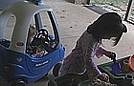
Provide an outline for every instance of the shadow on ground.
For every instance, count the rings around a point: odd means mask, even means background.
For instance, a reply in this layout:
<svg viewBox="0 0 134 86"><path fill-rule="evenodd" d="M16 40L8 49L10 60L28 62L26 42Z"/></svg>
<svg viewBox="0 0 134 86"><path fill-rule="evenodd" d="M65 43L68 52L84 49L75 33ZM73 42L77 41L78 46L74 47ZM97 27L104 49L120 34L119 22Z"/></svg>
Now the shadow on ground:
<svg viewBox="0 0 134 86"><path fill-rule="evenodd" d="M106 10L101 8L102 7L91 5L93 6L83 6L99 14L103 14L109 12L107 11Z"/></svg>

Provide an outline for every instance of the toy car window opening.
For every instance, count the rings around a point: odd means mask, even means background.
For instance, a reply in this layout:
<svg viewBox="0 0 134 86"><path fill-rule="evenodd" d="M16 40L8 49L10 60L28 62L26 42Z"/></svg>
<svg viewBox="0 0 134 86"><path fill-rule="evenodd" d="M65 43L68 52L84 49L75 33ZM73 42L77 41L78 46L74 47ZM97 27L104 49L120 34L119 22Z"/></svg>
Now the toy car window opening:
<svg viewBox="0 0 134 86"><path fill-rule="evenodd" d="M42 52L41 53L42 54L41 57L42 56L46 55L55 50L55 46L58 45L55 43L57 43L55 39L55 35L53 31L53 27L51 21L47 12L41 11L42 12L38 13L38 16L35 14L36 16L31 20L31 23L34 23L35 27L37 31L36 35L34 36L32 42L30 43L26 43L30 45L27 45L27 49L26 52L32 56L37 57L39 57L40 55L35 56L36 53L39 53L38 51ZM36 15L38 17L39 17L41 17L37 19L41 19L37 21ZM39 23L42 22L41 24ZM39 50L43 50L41 51Z"/></svg>
<svg viewBox="0 0 134 86"><path fill-rule="evenodd" d="M54 40L52 40L52 39L48 34L47 30L43 29L42 29L40 30L39 30L37 34L33 37L33 39L31 43L30 42L28 46L27 53L28 53L32 56L35 56L35 54L41 52L41 54L44 54L40 56L42 56L49 53L50 52L52 52L55 44ZM38 56L39 58L39 55Z"/></svg>
<svg viewBox="0 0 134 86"><path fill-rule="evenodd" d="M3 32L7 34L4 34L4 37L0 39L0 44L7 48L9 48L10 44L10 42L13 30L14 26L15 26L16 18L13 14L10 14L10 16L7 22L6 28L8 29L5 29L5 32Z"/></svg>

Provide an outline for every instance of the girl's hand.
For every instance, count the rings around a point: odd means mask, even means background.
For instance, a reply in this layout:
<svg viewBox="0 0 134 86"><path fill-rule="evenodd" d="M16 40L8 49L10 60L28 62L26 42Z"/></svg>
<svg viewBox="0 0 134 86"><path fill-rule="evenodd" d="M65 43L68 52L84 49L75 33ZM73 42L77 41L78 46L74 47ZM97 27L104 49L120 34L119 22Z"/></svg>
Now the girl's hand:
<svg viewBox="0 0 134 86"><path fill-rule="evenodd" d="M116 53L108 51L107 50L104 54L112 60L116 60Z"/></svg>
<svg viewBox="0 0 134 86"><path fill-rule="evenodd" d="M109 77L106 73L102 73L98 75L100 76L96 77L103 81L108 82L109 82Z"/></svg>

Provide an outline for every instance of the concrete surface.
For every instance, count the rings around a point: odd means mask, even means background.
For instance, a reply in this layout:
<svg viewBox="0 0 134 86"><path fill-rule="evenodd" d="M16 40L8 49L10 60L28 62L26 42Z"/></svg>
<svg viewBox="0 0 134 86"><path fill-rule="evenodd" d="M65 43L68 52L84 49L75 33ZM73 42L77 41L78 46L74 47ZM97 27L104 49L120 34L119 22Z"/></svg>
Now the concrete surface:
<svg viewBox="0 0 134 86"><path fill-rule="evenodd" d="M78 39L84 30L86 30L86 27L90 24L100 16L101 15L97 13L84 7L82 6L84 5L76 5L71 3L64 0L43 0L45 1L43 2L53 7L57 20L60 30L62 42L66 50L66 55L68 55L71 51L75 45L76 40ZM109 47L110 44L108 44L104 43L107 50L111 50L117 53L117 57L118 59L121 58L131 55L134 53L134 39L133 41L134 35L134 25L128 23L124 21L123 22L128 28L128 33L124 34L120 42L117 46L113 47ZM102 64L111 61L110 59L104 56L105 57L99 58L101 59L95 58L95 62L98 64Z"/></svg>
<svg viewBox="0 0 134 86"><path fill-rule="evenodd" d="M61 38L64 48L65 46L66 51L66 55L68 55L71 51L75 45L76 40L79 38L83 31L85 31L87 26L90 24L100 16L101 15L93 11L88 9L82 5L76 5L64 0L43 0L44 3L52 7L53 7L55 15L57 19L58 25L60 29ZM111 50L116 52L118 56L118 58L122 58L126 56L132 55L134 52L134 39L133 41L134 35L134 27L133 25L128 23L124 21L124 24L127 25L128 29L128 33L124 34L120 42L117 46L111 48L111 47L108 46L111 44L106 44L105 47L106 49ZM47 82L52 76L50 71L48 77L44 77L44 78L34 83L29 84L28 86L47 86ZM105 57L99 58L101 59L95 58L95 62L98 64L106 63L106 62L110 61L110 59Z"/></svg>
<svg viewBox="0 0 134 86"><path fill-rule="evenodd" d="M44 0L44 2L52 7L53 7L57 20L60 30L62 40L63 44L65 47L66 51L66 55L68 55L71 51L75 45L76 40L79 38L83 31L85 31L87 26L90 24L100 16L101 15L97 13L89 9L88 9L82 5L76 5L71 3L64 0ZM123 22L128 28L128 32L124 34L119 43L117 46L111 48L111 47L108 46L111 44L108 44L104 43L106 49L111 50L116 52L118 56L118 58L124 57L130 55L134 53L134 40L131 39L134 37L133 31L134 33L134 27L133 25L128 23L128 22L123 21ZM99 59L95 59L95 61L99 64L106 62L110 59L109 58L107 59L102 58L102 60L97 61Z"/></svg>

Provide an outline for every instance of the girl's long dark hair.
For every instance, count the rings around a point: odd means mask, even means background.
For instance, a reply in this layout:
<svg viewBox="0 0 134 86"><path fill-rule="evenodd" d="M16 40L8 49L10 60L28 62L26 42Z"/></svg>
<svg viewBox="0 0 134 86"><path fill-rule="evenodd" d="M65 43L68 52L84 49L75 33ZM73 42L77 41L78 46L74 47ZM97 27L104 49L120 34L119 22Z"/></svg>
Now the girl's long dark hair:
<svg viewBox="0 0 134 86"><path fill-rule="evenodd" d="M93 37L99 40L101 40L105 34L116 35L115 39L113 40L114 42L114 46L117 45L117 44L119 41L123 33L123 32L127 32L126 26L122 23L122 19L121 18L118 14L113 12L108 12L110 13L106 13L100 16L97 20L92 23L94 24L92 24L87 27L87 31L91 34L93 35Z"/></svg>

